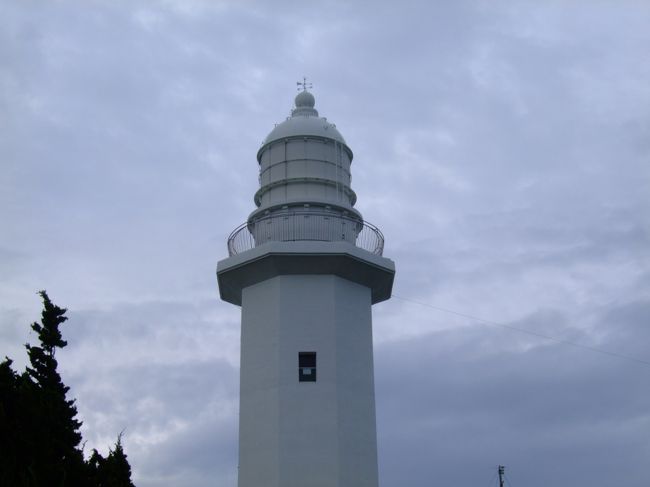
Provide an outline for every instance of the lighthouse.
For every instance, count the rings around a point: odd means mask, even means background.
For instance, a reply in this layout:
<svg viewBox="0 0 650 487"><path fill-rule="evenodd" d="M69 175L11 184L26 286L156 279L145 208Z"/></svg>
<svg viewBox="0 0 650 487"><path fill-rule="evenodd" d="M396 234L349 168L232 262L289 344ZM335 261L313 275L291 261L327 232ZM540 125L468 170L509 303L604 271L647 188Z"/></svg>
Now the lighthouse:
<svg viewBox="0 0 650 487"><path fill-rule="evenodd" d="M241 346L238 487L378 487L371 306L390 298L395 272L394 263L383 256L384 238L379 229L366 221L354 207L357 197L351 186L352 151L335 125L319 115L305 81L288 118L270 131L257 153L260 185L254 196L256 208L228 238L228 257L218 263L217 277L221 299L241 307Z"/></svg>

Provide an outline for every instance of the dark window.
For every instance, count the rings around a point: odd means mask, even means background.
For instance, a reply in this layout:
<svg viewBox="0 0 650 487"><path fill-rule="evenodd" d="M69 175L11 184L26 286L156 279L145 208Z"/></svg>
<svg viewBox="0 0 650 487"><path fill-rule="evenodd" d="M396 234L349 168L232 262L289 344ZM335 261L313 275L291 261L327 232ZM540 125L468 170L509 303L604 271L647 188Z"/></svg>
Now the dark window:
<svg viewBox="0 0 650 487"><path fill-rule="evenodd" d="M299 352L299 382L316 382L316 352Z"/></svg>

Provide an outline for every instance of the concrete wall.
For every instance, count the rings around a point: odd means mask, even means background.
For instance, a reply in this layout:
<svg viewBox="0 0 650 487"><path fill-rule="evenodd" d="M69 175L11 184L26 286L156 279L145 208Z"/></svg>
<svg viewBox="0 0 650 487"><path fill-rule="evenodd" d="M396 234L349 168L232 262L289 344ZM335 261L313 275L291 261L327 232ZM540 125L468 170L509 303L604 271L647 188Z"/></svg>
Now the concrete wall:
<svg viewBox="0 0 650 487"><path fill-rule="evenodd" d="M242 305L239 487L377 487L377 464L370 289L333 275L283 275L243 289ZM317 382L298 382L298 355L300 351L317 352Z"/></svg>

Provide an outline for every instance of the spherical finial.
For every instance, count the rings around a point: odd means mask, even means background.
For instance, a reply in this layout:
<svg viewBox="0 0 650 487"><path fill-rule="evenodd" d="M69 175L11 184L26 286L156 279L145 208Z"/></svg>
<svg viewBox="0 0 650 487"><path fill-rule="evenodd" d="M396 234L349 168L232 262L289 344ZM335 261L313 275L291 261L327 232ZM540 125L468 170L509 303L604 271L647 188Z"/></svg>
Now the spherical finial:
<svg viewBox="0 0 650 487"><path fill-rule="evenodd" d="M313 95L309 92L305 90L300 92L295 98L295 104L296 108L314 108L315 104L315 99Z"/></svg>

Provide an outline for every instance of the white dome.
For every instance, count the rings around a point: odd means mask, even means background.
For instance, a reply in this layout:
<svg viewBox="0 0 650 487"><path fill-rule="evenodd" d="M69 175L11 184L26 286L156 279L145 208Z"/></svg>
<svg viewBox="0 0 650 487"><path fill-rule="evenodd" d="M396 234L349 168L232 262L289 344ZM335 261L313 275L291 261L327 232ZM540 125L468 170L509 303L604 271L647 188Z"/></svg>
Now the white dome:
<svg viewBox="0 0 650 487"><path fill-rule="evenodd" d="M329 123L326 119L318 116L318 112L313 108L315 104L314 96L309 91L302 91L296 96L295 101L296 108L293 109L289 118L275 127L268 135L262 143L262 147L258 153L258 157L265 146L272 142L286 138L310 136L319 137L335 140L345 145L348 151L347 145L344 138L337 129L334 124Z"/></svg>
<svg viewBox="0 0 650 487"><path fill-rule="evenodd" d="M327 138L334 139L346 145L345 140L335 126L323 118L314 116L295 115L276 126L269 134L266 138L263 143L265 145L275 140L295 136L317 136Z"/></svg>

